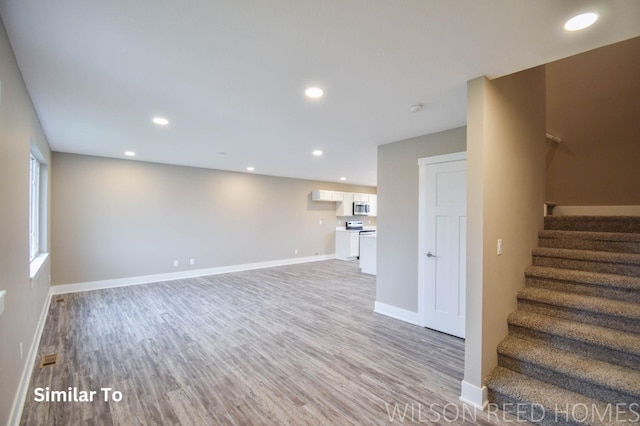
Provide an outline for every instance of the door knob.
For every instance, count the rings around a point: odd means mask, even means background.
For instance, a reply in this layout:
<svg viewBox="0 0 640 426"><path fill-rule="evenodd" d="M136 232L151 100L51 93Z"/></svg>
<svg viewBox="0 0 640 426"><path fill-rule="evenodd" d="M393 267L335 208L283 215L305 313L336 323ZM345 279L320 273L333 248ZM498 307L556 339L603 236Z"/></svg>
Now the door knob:
<svg viewBox="0 0 640 426"><path fill-rule="evenodd" d="M438 257L435 255L430 251L426 253L426 256L431 258L434 257Z"/></svg>

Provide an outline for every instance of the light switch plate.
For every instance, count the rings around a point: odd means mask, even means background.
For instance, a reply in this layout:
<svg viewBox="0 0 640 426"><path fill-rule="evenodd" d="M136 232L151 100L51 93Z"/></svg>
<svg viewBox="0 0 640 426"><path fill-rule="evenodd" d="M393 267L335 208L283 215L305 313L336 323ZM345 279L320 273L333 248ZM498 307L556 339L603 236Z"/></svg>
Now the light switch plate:
<svg viewBox="0 0 640 426"><path fill-rule="evenodd" d="M4 309L5 303L4 303L6 292L7 291L3 290L1 291L0 292L0 314L1 316L4 311Z"/></svg>

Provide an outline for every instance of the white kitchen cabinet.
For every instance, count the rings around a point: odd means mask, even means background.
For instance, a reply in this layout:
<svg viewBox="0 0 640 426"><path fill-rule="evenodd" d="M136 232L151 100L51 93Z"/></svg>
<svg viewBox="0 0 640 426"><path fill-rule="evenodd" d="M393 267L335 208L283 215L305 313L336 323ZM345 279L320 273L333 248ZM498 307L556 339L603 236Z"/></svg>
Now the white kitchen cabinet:
<svg viewBox="0 0 640 426"><path fill-rule="evenodd" d="M333 201L333 191L323 190L316 190L312 191L312 201Z"/></svg>
<svg viewBox="0 0 640 426"><path fill-rule="evenodd" d="M313 190L311 197L312 201L317 201L336 202L336 217L349 217L353 216L353 202L366 202L370 204L370 211L369 216L377 216L377 194L365 194L326 190Z"/></svg>
<svg viewBox="0 0 640 426"><path fill-rule="evenodd" d="M353 216L353 202L366 202L370 204L370 212L368 216L377 216L377 194L344 193L343 192L344 197L343 202L337 204L336 215L339 216Z"/></svg>
<svg viewBox="0 0 640 426"><path fill-rule="evenodd" d="M357 258L359 254L359 231L336 230L335 244L336 258L342 260L352 260Z"/></svg>
<svg viewBox="0 0 640 426"><path fill-rule="evenodd" d="M363 234L359 236L360 240L360 248L359 246L360 254L360 264L361 272L369 274L376 275L376 242L377 240L375 232L371 234Z"/></svg>
<svg viewBox="0 0 640 426"><path fill-rule="evenodd" d="M339 202L343 201L344 196L344 192L338 191L332 191L332 201Z"/></svg>
<svg viewBox="0 0 640 426"><path fill-rule="evenodd" d="M332 201L332 196L331 191L321 190L314 190L311 197L312 201Z"/></svg>
<svg viewBox="0 0 640 426"><path fill-rule="evenodd" d="M350 235L349 254L351 258L360 256L359 255L359 232L351 232Z"/></svg>
<svg viewBox="0 0 640 426"><path fill-rule="evenodd" d="M322 190L314 190L311 197L312 201L322 201L335 202L339 202L343 200L343 192L338 191Z"/></svg>
<svg viewBox="0 0 640 426"><path fill-rule="evenodd" d="M337 202L336 212L336 216L340 217L349 216L353 216L353 211L354 193L343 193L343 198L342 202Z"/></svg>
<svg viewBox="0 0 640 426"><path fill-rule="evenodd" d="M369 216L377 216L377 195L373 194L369 194L369 199L370 209Z"/></svg>

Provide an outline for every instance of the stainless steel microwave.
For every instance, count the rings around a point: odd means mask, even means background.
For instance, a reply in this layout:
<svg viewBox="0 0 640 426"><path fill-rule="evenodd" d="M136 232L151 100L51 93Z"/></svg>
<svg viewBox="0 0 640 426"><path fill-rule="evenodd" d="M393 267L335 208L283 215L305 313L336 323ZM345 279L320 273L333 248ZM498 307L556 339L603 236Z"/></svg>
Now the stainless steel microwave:
<svg viewBox="0 0 640 426"><path fill-rule="evenodd" d="M365 216L369 214L370 210L370 204L366 202L354 202L353 205L353 215L356 216Z"/></svg>

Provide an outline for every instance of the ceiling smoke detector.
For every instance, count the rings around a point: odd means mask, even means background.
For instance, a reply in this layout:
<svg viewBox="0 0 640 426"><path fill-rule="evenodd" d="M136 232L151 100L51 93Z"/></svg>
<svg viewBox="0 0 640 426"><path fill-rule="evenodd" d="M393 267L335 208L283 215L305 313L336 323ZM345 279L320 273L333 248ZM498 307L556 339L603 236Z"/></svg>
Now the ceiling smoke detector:
<svg viewBox="0 0 640 426"><path fill-rule="evenodd" d="M424 105L423 103L416 103L418 104L411 105L409 108L410 112L415 113L419 112L423 109Z"/></svg>

